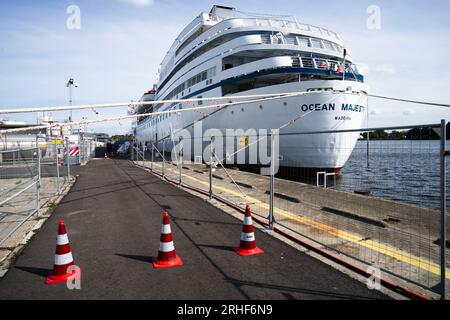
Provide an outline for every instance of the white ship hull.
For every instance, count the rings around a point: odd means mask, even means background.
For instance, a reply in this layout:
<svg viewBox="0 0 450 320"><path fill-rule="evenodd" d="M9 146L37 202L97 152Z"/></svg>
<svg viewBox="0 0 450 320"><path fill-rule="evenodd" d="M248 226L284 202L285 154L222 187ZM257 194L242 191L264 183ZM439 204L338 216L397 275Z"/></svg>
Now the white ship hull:
<svg viewBox="0 0 450 320"><path fill-rule="evenodd" d="M362 127L366 120L367 112L367 100L365 95L351 92L340 92L344 88L351 86L353 91L359 92L366 89L365 85L361 83L342 81L317 81L316 86L333 88L335 91L323 92L311 92L303 95L260 102L232 105L208 117L202 121L202 132L208 134L208 130L216 130L215 137L220 131L225 138L227 129L234 131L241 128L244 134L240 137L248 136L250 144L256 138L251 132L258 132L262 129L268 130L276 129L296 119L296 121L280 130L279 143L280 166L325 169L340 169L345 165L359 137L359 133L340 133L302 134L306 132L316 132L336 130L358 129ZM164 150L169 153L175 144L179 142L180 129L186 128L191 138L195 136L192 124L199 120L211 111L205 110L201 112L181 113L164 122L157 126L139 131L137 140L148 145L153 141L157 141L158 137L171 136L165 143ZM239 95L270 93L303 92L306 86L310 88L312 84L308 83L291 83L243 92ZM232 150L224 138L215 140L217 152L225 158L227 152L233 152L243 147L236 144ZM240 151L246 153L246 164L261 164L259 159L251 161L247 151ZM211 97L217 96L217 90L213 90L204 96ZM155 145L159 150L163 149L162 141ZM209 142L204 141L202 148L206 148ZM191 144L191 153L193 156L193 145ZM237 155L232 162L237 163ZM198 137L190 141L198 141Z"/></svg>

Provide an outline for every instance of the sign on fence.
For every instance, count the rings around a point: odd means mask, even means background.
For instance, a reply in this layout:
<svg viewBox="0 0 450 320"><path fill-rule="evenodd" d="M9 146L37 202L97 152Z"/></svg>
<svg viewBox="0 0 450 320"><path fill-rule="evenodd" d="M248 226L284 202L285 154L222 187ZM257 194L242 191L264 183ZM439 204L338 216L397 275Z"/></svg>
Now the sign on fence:
<svg viewBox="0 0 450 320"><path fill-rule="evenodd" d="M56 145L55 144L59 145L63 144L63 140L61 139L52 139L51 142L52 145Z"/></svg>

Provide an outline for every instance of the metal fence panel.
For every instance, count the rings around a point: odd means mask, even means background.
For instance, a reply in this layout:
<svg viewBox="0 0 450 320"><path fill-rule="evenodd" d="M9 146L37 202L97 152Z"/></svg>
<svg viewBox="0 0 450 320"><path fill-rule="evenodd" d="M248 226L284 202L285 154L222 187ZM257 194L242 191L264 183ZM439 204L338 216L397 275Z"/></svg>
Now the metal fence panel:
<svg viewBox="0 0 450 320"><path fill-rule="evenodd" d="M400 130L396 140L382 140L373 138L368 142L362 131L352 130L351 134L361 135L357 143L342 131L309 133L309 138L319 142L318 136L331 133L336 141L341 141L337 146L332 144L317 146L324 153L348 154L349 158L344 167L339 170L328 168L305 169L300 161L291 158L288 166L281 167L273 180L268 176L262 176L250 166L239 166L228 163L218 156L211 168L207 159L198 164L196 159L183 157L181 166L175 163L169 153L174 143L154 143L155 154L147 153L142 162L142 152L137 154L138 163L176 183L180 178L183 185L201 189L206 195L211 189L214 194L242 208L250 202L253 214L269 220L272 211L275 226L284 228L314 242L323 250L330 251L363 266L379 268L384 275L405 281L437 293L442 292L440 265L442 261L441 242L442 222L440 213L441 201L440 167L441 143L431 132L418 130L419 135L404 137L399 137L413 127L380 128L390 133ZM303 153L308 153L309 149L296 146ZM293 137L305 133L289 133ZM450 252L446 248L445 253L447 259ZM205 154L209 146L204 144ZM443 230L448 234L448 226ZM446 282L449 276L447 271Z"/></svg>

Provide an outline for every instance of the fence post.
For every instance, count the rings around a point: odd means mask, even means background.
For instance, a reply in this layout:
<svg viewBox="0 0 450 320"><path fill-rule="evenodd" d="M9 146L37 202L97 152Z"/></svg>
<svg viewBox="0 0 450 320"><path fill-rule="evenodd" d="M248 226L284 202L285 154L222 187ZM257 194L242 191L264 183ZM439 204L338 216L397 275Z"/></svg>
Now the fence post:
<svg viewBox="0 0 450 320"><path fill-rule="evenodd" d="M370 132L367 132L367 155L366 153L367 161L367 166L369 169L370 165L370 153L369 149L370 145Z"/></svg>
<svg viewBox="0 0 450 320"><path fill-rule="evenodd" d="M66 145L66 149L67 165L67 175L69 183L70 183L70 153L70 141L68 137L66 137L67 142Z"/></svg>
<svg viewBox="0 0 450 320"><path fill-rule="evenodd" d="M130 159L133 163L134 149L134 145L132 142L131 146Z"/></svg>
<svg viewBox="0 0 450 320"><path fill-rule="evenodd" d="M59 176L59 169L58 156L57 143L57 139L53 139L55 148L54 149L55 153L56 167L56 171L57 177L56 176L57 191L58 196L60 193Z"/></svg>
<svg viewBox="0 0 450 320"><path fill-rule="evenodd" d="M151 170L153 173L153 169L154 155L154 142L152 141L151 156Z"/></svg>
<svg viewBox="0 0 450 320"><path fill-rule="evenodd" d="M145 167L145 156L146 144L147 143L143 142L142 159L142 167L146 168Z"/></svg>
<svg viewBox="0 0 450 320"><path fill-rule="evenodd" d="M138 142L135 147L135 151L136 155L135 159L136 165L139 165L139 147Z"/></svg>
<svg viewBox="0 0 450 320"><path fill-rule="evenodd" d="M182 184L182 159L183 155L182 144L183 141L181 136L179 139L179 143L180 147L179 152L179 185L180 187Z"/></svg>
<svg viewBox="0 0 450 320"><path fill-rule="evenodd" d="M36 186L37 190L36 192L37 202L37 208L36 213L38 217L40 213L40 197L41 177L41 160L40 162L41 157L39 145L38 140L39 140L39 136L37 134L36 138L37 156L37 165L38 177Z"/></svg>
<svg viewBox="0 0 450 320"><path fill-rule="evenodd" d="M440 267L441 279L441 300L446 300L446 121L441 119L441 130L440 161L440 207L441 211L440 232L441 233L440 240L440 257L441 263Z"/></svg>
<svg viewBox="0 0 450 320"><path fill-rule="evenodd" d="M79 135L79 158L80 166L84 165L83 164L83 152L84 154L83 147L83 142L82 137L83 136Z"/></svg>
<svg viewBox="0 0 450 320"><path fill-rule="evenodd" d="M214 148L213 143L214 145L214 137L211 137L210 148L210 161L209 168L209 199L212 200L213 198L213 182L212 171Z"/></svg>
<svg viewBox="0 0 450 320"><path fill-rule="evenodd" d="M271 154L270 175L270 184L269 188L270 192L269 207L269 226L273 231L274 225L274 191L275 193L274 187L275 189L274 183L275 161L275 137L272 129L270 134L271 146Z"/></svg>
<svg viewBox="0 0 450 320"><path fill-rule="evenodd" d="M162 158L162 174L164 178L165 176L165 139L163 139Z"/></svg>

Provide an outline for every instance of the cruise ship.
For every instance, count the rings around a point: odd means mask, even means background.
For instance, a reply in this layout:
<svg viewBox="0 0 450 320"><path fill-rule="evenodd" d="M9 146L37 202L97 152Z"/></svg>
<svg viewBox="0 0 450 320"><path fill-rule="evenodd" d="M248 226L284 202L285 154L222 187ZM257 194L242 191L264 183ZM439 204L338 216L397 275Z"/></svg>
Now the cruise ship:
<svg viewBox="0 0 450 320"><path fill-rule="evenodd" d="M210 12L200 13L177 37L160 66L159 79L153 89L145 93L141 101L241 96L267 94L302 93L298 95L233 105L218 109L204 109L200 112L183 112L152 116L139 117L135 125L136 138L140 146L154 144L160 151L164 140L166 153L170 151L178 141L171 138L176 131L183 129L193 131L195 123L201 120L203 132L209 129L219 130L225 135L226 129L277 129L281 127L279 139L279 166L285 167L307 168L337 172L345 165L359 137L359 133L333 133L305 134L301 133L354 129L361 128L366 121L368 88L364 81L363 68L353 63L353 58L338 34L325 28L302 23L293 17L245 13L229 7L214 6ZM187 103L164 103L138 106L136 113L144 113L189 108L208 105L212 102L207 100ZM241 149L238 140L243 137L236 137L235 149ZM237 160L228 158L225 162L232 162Z"/></svg>

